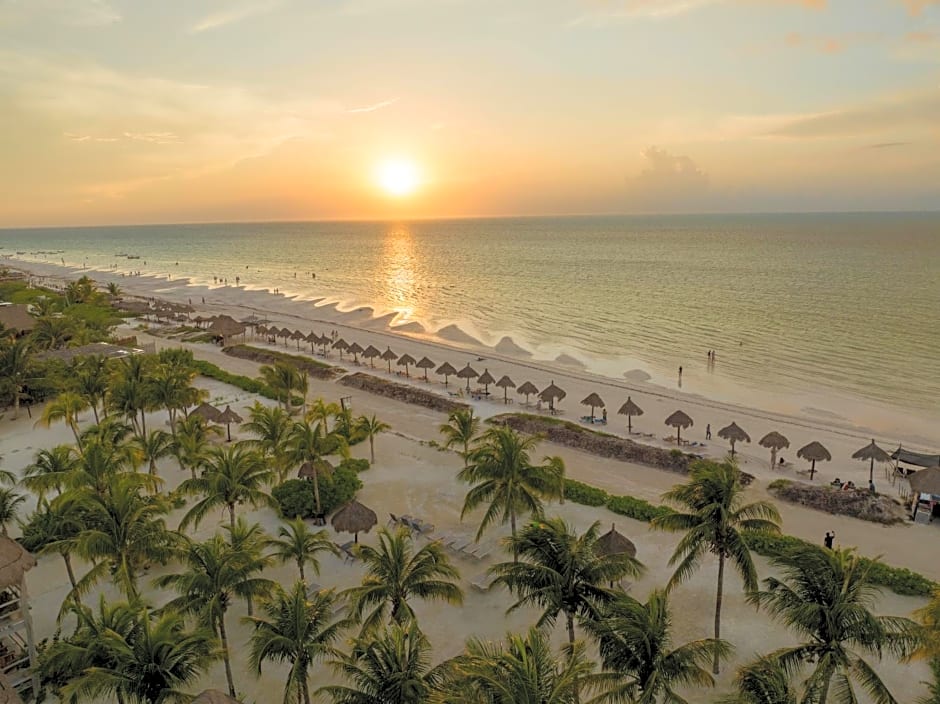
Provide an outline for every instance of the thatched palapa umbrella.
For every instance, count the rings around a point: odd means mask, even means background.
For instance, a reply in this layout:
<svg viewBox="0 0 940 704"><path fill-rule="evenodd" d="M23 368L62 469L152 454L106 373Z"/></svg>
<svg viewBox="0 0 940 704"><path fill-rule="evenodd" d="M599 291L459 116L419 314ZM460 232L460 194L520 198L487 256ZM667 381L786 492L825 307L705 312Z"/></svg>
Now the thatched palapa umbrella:
<svg viewBox="0 0 940 704"><path fill-rule="evenodd" d="M940 467L930 467L932 468L921 469L908 477L909 483L913 491L934 495L940 495Z"/></svg>
<svg viewBox="0 0 940 704"><path fill-rule="evenodd" d="M463 379L467 379L467 384L466 388L468 392L470 389L470 379L478 377L479 373L474 370L469 363L457 373L457 377Z"/></svg>
<svg viewBox="0 0 940 704"><path fill-rule="evenodd" d="M619 533L616 529L615 524L612 524L611 530L600 537L595 544L595 552L600 557L610 557L618 555L626 555L631 558L635 558L637 553L635 544L625 536ZM609 585L613 587L613 581Z"/></svg>
<svg viewBox="0 0 940 704"><path fill-rule="evenodd" d="M817 461L831 461L831 454L823 445L817 441L813 441L798 450L797 457L807 460L811 462L810 479L813 479L815 472L815 465Z"/></svg>
<svg viewBox="0 0 940 704"><path fill-rule="evenodd" d="M395 353L388 347L386 351L381 354L381 359L387 361L388 365L388 372L391 373L391 362L399 357L396 353Z"/></svg>
<svg viewBox="0 0 940 704"><path fill-rule="evenodd" d="M316 332L311 332L303 339L311 345L311 353L315 352L315 346L319 344L319 336Z"/></svg>
<svg viewBox="0 0 940 704"><path fill-rule="evenodd" d="M425 356L415 364L416 368L423 369L424 371L424 380L428 383L428 369L434 369L435 363L427 357Z"/></svg>
<svg viewBox="0 0 940 704"><path fill-rule="evenodd" d="M676 428L677 432L677 445L681 445L681 429L688 428L693 426L693 419L679 409L665 419L665 425Z"/></svg>
<svg viewBox="0 0 940 704"><path fill-rule="evenodd" d="M496 380L488 371L486 368L483 373L478 378L476 383L484 385L484 394L488 396L488 388L489 384L494 384Z"/></svg>
<svg viewBox="0 0 940 704"><path fill-rule="evenodd" d="M213 689L209 689L204 691L192 700L190 704L241 704L239 701L218 690Z"/></svg>
<svg viewBox="0 0 940 704"><path fill-rule="evenodd" d="M323 354L328 356L328 352L329 348L333 341L331 337L325 334L320 336L317 344L322 348Z"/></svg>
<svg viewBox="0 0 940 704"><path fill-rule="evenodd" d="M349 344L342 338L340 338L333 342L332 347L339 350L340 358L342 360L344 351L348 350Z"/></svg>
<svg viewBox="0 0 940 704"><path fill-rule="evenodd" d="M508 388L515 388L515 384L508 375L505 375L495 382L495 385L499 388L504 388L504 404L508 404Z"/></svg>
<svg viewBox="0 0 940 704"><path fill-rule="evenodd" d="M362 353L363 358L370 360L370 367L374 369L374 359L382 354L378 349L371 345L369 345Z"/></svg>
<svg viewBox="0 0 940 704"><path fill-rule="evenodd" d="M243 419L227 405L225 409L218 415L216 422L225 424L227 429L227 441L231 443L231 436L230 427L231 423L241 423Z"/></svg>
<svg viewBox="0 0 940 704"><path fill-rule="evenodd" d="M564 399L566 395L565 391L555 385L553 379L549 386L542 390L539 394L539 398L549 404L549 410L554 413L555 407L554 405L556 400L559 401Z"/></svg>
<svg viewBox="0 0 940 704"><path fill-rule="evenodd" d="M297 349L299 350L301 341L305 341L306 336L299 330L294 330L291 335L289 339L295 340L297 345Z"/></svg>
<svg viewBox="0 0 940 704"><path fill-rule="evenodd" d="M354 355L354 362L358 365L358 355L364 351L362 347L358 343L354 342L348 346L347 352Z"/></svg>
<svg viewBox="0 0 940 704"><path fill-rule="evenodd" d="M627 416L628 420L628 433L632 435L632 417L643 415L643 410L628 396L627 400L619 409L618 414Z"/></svg>
<svg viewBox="0 0 940 704"><path fill-rule="evenodd" d="M601 397L596 393L592 393L581 401L581 405L589 406L591 410L590 414L590 418L593 423L594 420L594 411L596 407L600 407L604 408L605 404Z"/></svg>
<svg viewBox="0 0 940 704"><path fill-rule="evenodd" d="M377 516L375 512L354 500L341 507L332 517L331 524L335 531L354 533L354 541L358 543L358 532L368 532L377 522Z"/></svg>
<svg viewBox="0 0 940 704"><path fill-rule="evenodd" d="M188 415L195 415L204 419L205 421L210 422L217 423L221 412L213 406L205 402L203 402L191 411L190 411Z"/></svg>
<svg viewBox="0 0 940 704"><path fill-rule="evenodd" d="M0 588L4 589L8 587L20 585L26 572L36 566L37 562L34 556L23 548L19 543L6 536L0 535Z"/></svg>
<svg viewBox="0 0 940 704"><path fill-rule="evenodd" d="M531 382L527 381L517 388L517 393L525 396L525 405L528 406L529 404L529 396L531 395L538 394L538 388Z"/></svg>
<svg viewBox="0 0 940 704"><path fill-rule="evenodd" d="M405 368L406 377L410 377L409 366L416 364L416 360L413 357L406 353L401 356L397 361L397 365L406 367Z"/></svg>
<svg viewBox="0 0 940 704"><path fill-rule="evenodd" d="M869 481L873 483L873 466L875 461L882 463L886 463L891 461L891 456L876 444L874 438L871 443L853 453L852 458L862 460L870 460L870 470Z"/></svg>
<svg viewBox="0 0 940 704"><path fill-rule="evenodd" d="M448 377L451 375L456 375L459 371L449 363L445 362L437 369L435 373L439 375L443 375L445 378L444 385L447 386L448 384Z"/></svg>
<svg viewBox="0 0 940 704"><path fill-rule="evenodd" d="M292 336L294 331L292 331L285 327L282 327L277 336L283 338L284 338L285 345L286 347Z"/></svg>
<svg viewBox="0 0 940 704"><path fill-rule="evenodd" d="M750 436L733 421L731 424L721 429L717 433L718 437L728 440L731 447L731 456L734 457L735 451L735 446L736 442L745 442L750 443Z"/></svg>
<svg viewBox="0 0 940 704"><path fill-rule="evenodd" d="M788 439L779 432L773 431L764 436L759 442L760 446L771 449L771 468L773 469L776 465L776 456L778 451L789 447L790 443Z"/></svg>

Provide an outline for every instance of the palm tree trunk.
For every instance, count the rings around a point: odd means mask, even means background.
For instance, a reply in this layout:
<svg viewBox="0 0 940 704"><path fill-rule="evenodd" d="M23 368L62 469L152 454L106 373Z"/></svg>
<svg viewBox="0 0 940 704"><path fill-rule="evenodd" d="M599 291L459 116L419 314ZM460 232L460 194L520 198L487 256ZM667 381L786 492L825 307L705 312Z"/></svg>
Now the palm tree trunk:
<svg viewBox="0 0 940 704"><path fill-rule="evenodd" d="M725 558L723 553L719 553L719 558L718 581L715 612L714 627L714 637L716 641L713 665L713 674L719 674L719 657L720 649L717 643L720 637L720 622L723 592L723 584L724 564Z"/></svg>
<svg viewBox="0 0 940 704"><path fill-rule="evenodd" d="M829 687L830 689L831 679L833 673L831 670L826 678L821 691L819 701L818 699L818 704L826 704L827 702Z"/></svg>
<svg viewBox="0 0 940 704"><path fill-rule="evenodd" d="M65 551L62 555L66 568L70 583L73 589L76 589L77 585L76 579L74 573L71 562L71 557L69 553Z"/></svg>
<svg viewBox="0 0 940 704"><path fill-rule="evenodd" d="M374 466L375 462L374 445L374 435L369 435L370 445L370 452L371 462Z"/></svg>
<svg viewBox="0 0 940 704"><path fill-rule="evenodd" d="M141 418L141 430L142 436L146 437L147 433L146 423L145 410L141 408L140 412Z"/></svg>
<svg viewBox="0 0 940 704"><path fill-rule="evenodd" d="M303 704L311 704L308 681L306 672L304 672L303 678L301 682L301 689L303 697Z"/></svg>
<svg viewBox="0 0 940 704"><path fill-rule="evenodd" d="M226 631L224 621L224 613L219 617L218 626L227 681L229 689L229 693L232 698L236 698L236 693L233 678L230 660L230 656Z"/></svg>
<svg viewBox="0 0 940 704"><path fill-rule="evenodd" d="M91 408L93 412L93 414L95 425L99 425L99 417L96 403L91 403Z"/></svg>
<svg viewBox="0 0 940 704"><path fill-rule="evenodd" d="M77 447L78 447L79 451L83 450L79 432L76 420L69 423L69 424L75 438Z"/></svg>
<svg viewBox="0 0 940 704"><path fill-rule="evenodd" d="M231 535L233 541L234 539L234 533L236 525L235 512L235 504L229 504L228 507L230 519Z"/></svg>
<svg viewBox="0 0 940 704"><path fill-rule="evenodd" d="M510 509L510 517L511 533L513 541L513 562L516 563L518 562L518 548L516 542L516 517L514 509Z"/></svg>
<svg viewBox="0 0 940 704"><path fill-rule="evenodd" d="M150 475L155 476L157 475L155 459L152 457L150 458L149 467L149 471Z"/></svg>
<svg viewBox="0 0 940 704"><path fill-rule="evenodd" d="M567 629L569 641L570 644L573 645L575 641L574 620L572 614L566 612L567 625Z"/></svg>
<svg viewBox="0 0 940 704"><path fill-rule="evenodd" d="M321 512L321 504L319 488L318 479L318 471L314 470L313 476L313 480L315 497L315 501L318 515Z"/></svg>
<svg viewBox="0 0 940 704"><path fill-rule="evenodd" d="M18 414L20 406L20 388L21 388L19 384L15 384L13 393L14 399L14 411L13 415L12 420L16 420L18 418Z"/></svg>
<svg viewBox="0 0 940 704"><path fill-rule="evenodd" d="M301 581L305 582L304 561L302 558L298 560L298 565L300 577Z"/></svg>

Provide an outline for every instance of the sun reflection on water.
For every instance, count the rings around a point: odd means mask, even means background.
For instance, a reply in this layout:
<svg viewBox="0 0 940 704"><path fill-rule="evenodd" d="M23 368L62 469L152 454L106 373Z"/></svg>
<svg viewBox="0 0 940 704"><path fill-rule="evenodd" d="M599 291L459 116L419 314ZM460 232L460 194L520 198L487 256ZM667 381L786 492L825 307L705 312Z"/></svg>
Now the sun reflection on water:
<svg viewBox="0 0 940 704"><path fill-rule="evenodd" d="M414 304L416 296L417 277L416 273L417 263L414 238L409 229L403 225L397 225L387 230L383 243L383 251L381 277L381 294L386 303L399 313L399 319L411 319L414 313Z"/></svg>

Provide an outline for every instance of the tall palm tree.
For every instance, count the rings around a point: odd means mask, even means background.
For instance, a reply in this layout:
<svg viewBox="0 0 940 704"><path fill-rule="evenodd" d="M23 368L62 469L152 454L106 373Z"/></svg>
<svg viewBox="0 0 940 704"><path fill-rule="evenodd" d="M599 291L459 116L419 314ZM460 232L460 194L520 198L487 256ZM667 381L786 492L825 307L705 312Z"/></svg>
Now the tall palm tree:
<svg viewBox="0 0 940 704"><path fill-rule="evenodd" d="M246 574L253 575L260 575L275 563L274 557L265 553L273 541L259 523L248 523L243 516L239 516L234 526L223 526L223 530L229 535L229 542L233 549L239 553L245 565ZM253 599L256 594L250 593L245 596L248 616L253 616Z"/></svg>
<svg viewBox="0 0 940 704"><path fill-rule="evenodd" d="M32 364L32 350L28 338L20 338L11 340L0 345L0 380L9 388L13 403L13 420L17 420L19 409L25 387L33 377Z"/></svg>
<svg viewBox="0 0 940 704"><path fill-rule="evenodd" d="M348 457L349 453L347 442L343 436L335 432L326 432L326 427L323 422L310 423L306 422L297 422L292 426L287 441L287 455L295 466L310 463L313 470L312 480L317 513L321 513L321 505L319 485L320 464L316 461L326 456L336 454L342 457Z"/></svg>
<svg viewBox="0 0 940 704"><path fill-rule="evenodd" d="M346 623L333 617L338 601L334 590L321 590L308 596L306 585L300 580L287 592L277 585L270 600L263 602L264 616L246 619L255 627L251 637L250 652L250 664L261 675L263 662L287 663L291 666L285 684L283 702L287 704L294 698L299 704L310 704L309 671L312 664L337 655L334 645Z"/></svg>
<svg viewBox="0 0 940 704"><path fill-rule="evenodd" d="M317 554L321 552L329 552L338 556L338 551L326 530L313 531L309 529L304 520L300 518L290 519L286 520L279 530L277 539L271 541L270 545L275 549L271 555L281 563L294 561L298 568L301 581L306 581L305 574L305 565L310 565L316 575L320 570Z"/></svg>
<svg viewBox="0 0 940 704"><path fill-rule="evenodd" d="M72 390L87 402L93 412L95 424L99 423L99 405L103 408L108 388L108 381L109 371L107 361L103 355L90 356L77 358L70 367L69 374Z"/></svg>
<svg viewBox="0 0 940 704"><path fill-rule="evenodd" d="M84 511L87 525L73 540L74 552L94 565L79 582L74 592L77 596L85 593L106 575L110 575L116 586L132 600L138 598L137 577L144 565L165 562L179 550L179 535L168 531L163 517L169 512L170 504L160 497L142 497L139 483L131 481L132 475L121 475L113 479L109 493L104 496L87 489L70 492L60 499L66 504L65 510Z"/></svg>
<svg viewBox="0 0 940 704"><path fill-rule="evenodd" d="M468 465L456 476L459 480L473 485L466 496L460 519L481 505L488 505L476 535L477 541L489 526L497 521L510 524L512 537L516 536L517 517L524 514L542 515L545 501L561 497L564 483L563 462L552 460L540 465L533 465L529 456L539 440L534 436L522 436L507 426L496 426L486 431L468 457Z"/></svg>
<svg viewBox="0 0 940 704"><path fill-rule="evenodd" d="M102 496L110 493L114 479L121 476L126 482L155 491L161 481L158 477L127 471L134 466L136 455L133 447L127 444L114 445L107 440L92 436L86 436L82 450L75 453L75 462L71 472L65 477L66 487L73 489L89 489Z"/></svg>
<svg viewBox="0 0 940 704"><path fill-rule="evenodd" d="M714 680L707 669L715 651L719 651L723 659L731 653L731 647L724 641L715 642L711 639L692 641L673 648L673 624L666 591L658 589L652 592L644 603L621 591L614 599L605 603L594 617L584 621L584 627L598 642L603 666L607 671L617 673L618 683L613 693L622 700L637 704L681 703L685 701L675 691L676 687L714 687Z"/></svg>
<svg viewBox="0 0 940 704"><path fill-rule="evenodd" d="M689 481L685 484L678 485L662 496L665 500L685 510L671 513L655 518L651 524L653 528L673 532L685 532L668 563L677 567L666 588L670 589L689 578L707 554L718 556L718 578L714 622L714 637L716 644L720 639L721 610L723 595L725 561L729 560L742 579L746 591L753 592L758 587L756 569L744 538L747 533L779 533L780 515L771 503L763 501L745 504L739 470L733 461L715 462L700 460L692 465ZM716 646L713 673L718 675L720 651Z"/></svg>
<svg viewBox="0 0 940 704"><path fill-rule="evenodd" d="M355 427L361 433L369 440L370 448L370 460L373 465L375 463L374 440L377 435L391 429L390 425L380 420L373 414L371 417L361 416L357 421Z"/></svg>
<svg viewBox="0 0 940 704"><path fill-rule="evenodd" d="M885 653L901 658L910 656L921 643L919 626L911 620L898 617L876 616L871 610L881 590L872 583L872 572L877 566L877 561L864 561L851 550L826 550L809 545L796 548L772 559L772 564L782 572L782 578L768 577L763 580L765 589L751 594L748 599L794 631L804 642L797 646L781 649L771 654L791 676L812 662L812 670L803 685L803 701L815 704L826 704L831 691L837 704L856 702L853 680L876 702L895 704L895 700L873 667L862 658L865 653L880 660Z"/></svg>
<svg viewBox="0 0 940 704"><path fill-rule="evenodd" d="M473 407L465 409L458 409L450 413L447 423L441 425L438 430L445 438L444 448L451 449L458 446L463 449L458 453L463 458L465 468L469 463L470 446L476 438L479 431L480 419L474 414Z"/></svg>
<svg viewBox="0 0 940 704"><path fill-rule="evenodd" d="M38 507L25 523L21 523L22 535L19 540L25 549L33 553L44 554L59 554L64 561L69 581L73 590L78 586L70 557L75 546L75 540L87 524L81 508L76 509L76 505L62 500L47 501L40 499Z"/></svg>
<svg viewBox="0 0 940 704"><path fill-rule="evenodd" d="M221 430L214 426L209 426L203 418L194 413L182 419L178 420L174 439L173 452L180 464L181 468L190 470L192 478L196 479L196 469L203 461L208 450L211 435L221 435Z"/></svg>
<svg viewBox="0 0 940 704"><path fill-rule="evenodd" d="M174 443L173 438L170 434L158 429L151 431L147 436L135 436L133 440L134 446L142 461L147 462L149 474L153 476L157 476L157 461L174 454Z"/></svg>
<svg viewBox="0 0 940 704"><path fill-rule="evenodd" d="M198 525L205 516L216 509L223 508L228 510L231 529L235 528L236 506L247 503L256 508L263 505L273 507L277 504L263 488L271 482L272 474L259 453L240 442L223 448L214 448L207 453L202 463L204 474L200 477L185 480L180 486L180 491L187 494L204 496L185 515L180 524L181 531L191 524Z"/></svg>
<svg viewBox="0 0 940 704"><path fill-rule="evenodd" d="M916 617L923 627L923 643L916 653L914 657L940 660L940 587L933 594L929 603L915 612Z"/></svg>
<svg viewBox="0 0 940 704"><path fill-rule="evenodd" d="M518 601L509 608L510 612L525 606L534 605L544 609L536 625L553 625L560 612L565 615L569 644L575 644L574 618L596 618L599 608L614 597L615 592L604 585L628 576L634 578L641 575L644 568L640 562L625 554L603 555L598 550L599 521L595 523L579 537L561 518L550 518L531 523L511 540L513 551L520 559L494 565L489 572L497 577L493 583L503 585L516 595Z"/></svg>
<svg viewBox="0 0 940 704"><path fill-rule="evenodd" d="M0 530L3 536L8 536L8 524L16 520L19 506L26 501L26 496L6 487L0 487Z"/></svg>
<svg viewBox="0 0 940 704"><path fill-rule="evenodd" d="M735 677L735 692L721 700L721 704L798 704L798 698L790 683L790 676L776 658L764 656L740 668Z"/></svg>
<svg viewBox="0 0 940 704"><path fill-rule="evenodd" d="M309 409L305 415L305 421L309 424L322 423L325 432L329 434L329 420L341 413L342 409L340 405L336 403L326 401L322 398L317 398L310 404Z"/></svg>
<svg viewBox="0 0 940 704"><path fill-rule="evenodd" d="M531 702L541 704L578 704L580 690L603 687L604 679L593 674L594 664L586 655L583 642L565 646L562 658L557 658L552 651L548 636L543 630L533 627L524 635L508 633L504 643L474 638L468 641L465 652L451 660L446 683L436 700L444 704L519 704Z"/></svg>
<svg viewBox="0 0 940 704"><path fill-rule="evenodd" d="M351 588L345 593L349 598L353 617L362 624L362 633L369 634L388 616L400 625L415 617L408 600L414 598L462 604L463 593L455 582L459 577L459 572L452 565L439 543L431 542L416 550L410 531L400 527L394 533L383 528L378 532L379 545L375 547L364 545L359 546L359 556L366 568L366 573L360 586ZM373 610L364 618L367 609Z"/></svg>
<svg viewBox="0 0 940 704"><path fill-rule="evenodd" d="M299 372L294 366L285 362L278 361L273 365L264 365L259 368L263 382L276 392L279 404L283 402L285 411L290 413L292 404L292 392L299 387Z"/></svg>
<svg viewBox="0 0 940 704"><path fill-rule="evenodd" d="M281 482L285 480L290 464L286 450L288 438L293 427L293 423L287 413L280 406L269 407L256 402L249 412L249 420L242 425L242 430L254 435L255 439L245 441L260 450L268 460L270 465L275 469Z"/></svg>
<svg viewBox="0 0 940 704"><path fill-rule="evenodd" d="M57 350L63 347L72 339L75 326L70 319L59 316L41 316L36 320L36 324L31 334L32 343L38 348L44 350Z"/></svg>
<svg viewBox="0 0 940 704"><path fill-rule="evenodd" d="M60 394L53 400L47 403L37 424L50 427L53 422L64 421L72 431L79 449L82 445L82 440L78 428L79 414L88 409L89 405L85 399L75 392L65 391Z"/></svg>
<svg viewBox="0 0 940 704"><path fill-rule="evenodd" d="M230 696L235 697L236 693L232 672L228 637L225 622L225 615L235 596L245 597L262 595L270 592L274 585L273 581L253 575L250 562L241 552L235 549L220 535L216 535L202 543L190 543L183 557L185 572L164 575L155 580L155 585L161 588L168 588L178 593L178 597L169 602L167 606L185 614L194 614L220 638Z"/></svg>
<svg viewBox="0 0 940 704"><path fill-rule="evenodd" d="M78 460L70 445L59 445L47 450L38 451L33 462L25 468L21 482L24 487L37 494L40 503L48 491L53 490L60 494Z"/></svg>
<svg viewBox="0 0 940 704"><path fill-rule="evenodd" d="M183 700L187 696L179 689L196 681L219 656L215 646L217 642L211 631L203 628L187 630L184 616L172 610L163 610L158 615L142 606L134 626L126 635L105 631L99 644L109 665L90 667L62 688L63 701L69 699L99 701L112 695L118 698L143 704L162 704Z"/></svg>
<svg viewBox="0 0 940 704"><path fill-rule="evenodd" d="M128 419L133 425L135 433L139 435L147 435L146 412L153 409L155 405L152 396L151 374L152 358L145 355L132 355L121 360L112 370L108 397L111 410Z"/></svg>
<svg viewBox="0 0 940 704"><path fill-rule="evenodd" d="M178 412L196 404L207 394L191 385L197 373L194 369L175 364L159 364L153 372L150 378L150 395L155 406L167 409L171 430L175 429Z"/></svg>
<svg viewBox="0 0 940 704"><path fill-rule="evenodd" d="M413 621L404 626L392 624L380 634L355 646L349 654L343 654L329 664L350 684L320 687L315 694L326 694L334 704L426 704L433 692L443 684L447 665L430 666L431 644Z"/></svg>

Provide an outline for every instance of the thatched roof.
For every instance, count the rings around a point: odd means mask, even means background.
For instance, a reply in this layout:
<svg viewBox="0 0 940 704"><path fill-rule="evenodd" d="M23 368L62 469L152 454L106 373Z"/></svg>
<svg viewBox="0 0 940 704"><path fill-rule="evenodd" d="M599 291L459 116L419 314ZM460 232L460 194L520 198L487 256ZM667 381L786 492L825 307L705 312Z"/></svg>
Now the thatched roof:
<svg viewBox="0 0 940 704"><path fill-rule="evenodd" d="M940 467L921 469L908 478L911 488L915 491L935 495L940 495Z"/></svg>
<svg viewBox="0 0 940 704"><path fill-rule="evenodd" d="M36 319L29 314L28 307L24 304L7 305L0 306L0 323L4 328L18 332L28 332L33 330L36 325Z"/></svg>
<svg viewBox="0 0 940 704"><path fill-rule="evenodd" d="M324 333L323 335L319 336L317 343L320 346L326 347L332 343L332 338Z"/></svg>
<svg viewBox="0 0 940 704"><path fill-rule="evenodd" d="M611 530L598 539L596 545L596 551L599 555L606 556L625 554L632 558L636 557L637 552L635 544L617 531L614 524L612 524Z"/></svg>
<svg viewBox="0 0 940 704"><path fill-rule="evenodd" d="M458 370L449 363L445 362L437 369L435 373L439 375L444 375L448 376L457 374Z"/></svg>
<svg viewBox="0 0 940 704"><path fill-rule="evenodd" d="M349 346L347 351L352 354L356 355L360 354L365 350L356 342L352 342Z"/></svg>
<svg viewBox="0 0 940 704"><path fill-rule="evenodd" d="M873 460L879 462L891 462L891 456L876 444L873 438L870 443L864 447L853 453L852 458L863 460Z"/></svg>
<svg viewBox="0 0 940 704"><path fill-rule="evenodd" d="M315 332L311 331L311 332L303 338L307 342L315 344L319 344L320 336Z"/></svg>
<svg viewBox="0 0 940 704"><path fill-rule="evenodd" d="M306 335L299 330L294 330L291 335L289 339L298 340L306 340Z"/></svg>
<svg viewBox="0 0 940 704"><path fill-rule="evenodd" d="M354 500L341 507L331 518L331 524L335 531L352 533L367 532L377 523L377 516L375 512Z"/></svg>
<svg viewBox="0 0 940 704"><path fill-rule="evenodd" d="M508 375L503 375L499 380L495 382L495 385L500 388L514 388L517 386L515 384Z"/></svg>
<svg viewBox="0 0 940 704"><path fill-rule="evenodd" d="M388 361L394 360L398 358L398 354L394 353L388 346L387 350L380 355L381 359Z"/></svg>
<svg viewBox="0 0 940 704"><path fill-rule="evenodd" d="M486 368L483 373L477 378L477 383L486 385L491 384L495 384L496 380L488 371Z"/></svg>
<svg viewBox="0 0 940 704"><path fill-rule="evenodd" d="M244 419L240 416L227 405L224 410L219 413L215 422L226 424L233 423L241 423Z"/></svg>
<svg viewBox="0 0 940 704"><path fill-rule="evenodd" d="M618 414L630 416L641 416L644 412L629 396L627 400L619 409Z"/></svg>
<svg viewBox="0 0 940 704"><path fill-rule="evenodd" d="M718 437L731 441L738 442L746 442L750 443L750 437L744 430L732 422L731 424L721 429L717 433Z"/></svg>
<svg viewBox="0 0 940 704"><path fill-rule="evenodd" d="M530 395L538 393L538 388L531 382L527 381L517 388L517 393L521 395Z"/></svg>
<svg viewBox="0 0 940 704"><path fill-rule="evenodd" d="M434 369L435 363L426 356L414 364L418 369Z"/></svg>
<svg viewBox="0 0 940 704"><path fill-rule="evenodd" d="M406 353L402 355L402 356L398 358L397 364L401 366L415 365L416 361L413 357Z"/></svg>
<svg viewBox="0 0 940 704"><path fill-rule="evenodd" d="M303 463L298 470L298 477L303 479L306 478L312 478L316 475L330 477L334 470L333 465L324 459L320 458L312 461Z"/></svg>
<svg viewBox="0 0 940 704"><path fill-rule="evenodd" d="M665 420L665 425L673 427L682 428L684 429L693 426L693 421L690 416L678 409Z"/></svg>
<svg viewBox="0 0 940 704"><path fill-rule="evenodd" d="M581 405L584 405L592 407L605 407L605 403L597 393L592 393L581 401Z"/></svg>
<svg viewBox="0 0 940 704"><path fill-rule="evenodd" d="M778 450L788 448L790 444L789 440L779 432L773 431L764 436L759 442L759 445L766 448Z"/></svg>
<svg viewBox="0 0 940 704"><path fill-rule="evenodd" d="M469 363L457 373L458 378L464 379L468 379L478 377L479 373L474 370Z"/></svg>
<svg viewBox="0 0 940 704"><path fill-rule="evenodd" d="M827 461L831 460L831 455L827 449L822 444L817 441L813 441L798 450L797 457L810 461Z"/></svg>
<svg viewBox="0 0 940 704"><path fill-rule="evenodd" d="M209 689L204 691L192 700L191 704L241 704L239 701L218 690L213 689Z"/></svg>
<svg viewBox="0 0 940 704"><path fill-rule="evenodd" d="M344 350L344 351L348 349L349 345L343 338L338 338L334 343L333 341L332 347L336 349Z"/></svg>
<svg viewBox="0 0 940 704"><path fill-rule="evenodd" d="M37 564L34 556L23 548L19 543L4 535L0 535L0 588L4 588L21 583L24 574Z"/></svg>
<svg viewBox="0 0 940 704"><path fill-rule="evenodd" d="M276 335L280 337L289 338L293 333L294 332L285 327L283 327Z"/></svg>
<svg viewBox="0 0 940 704"><path fill-rule="evenodd" d="M539 398L545 401L550 401L554 399L561 400L565 398L566 392L555 385L553 381L552 381L549 386L542 390L539 394Z"/></svg>
<svg viewBox="0 0 940 704"><path fill-rule="evenodd" d="M210 333L224 337L227 337L244 333L246 329L245 325L230 318L219 317L214 320L208 329Z"/></svg>
<svg viewBox="0 0 940 704"><path fill-rule="evenodd" d="M209 422L219 422L220 411L213 406L205 402L204 402L189 412L189 415L195 415Z"/></svg>
<svg viewBox="0 0 940 704"><path fill-rule="evenodd" d="M362 356L368 359L380 356L382 354L378 349L371 345L368 345L362 353Z"/></svg>

